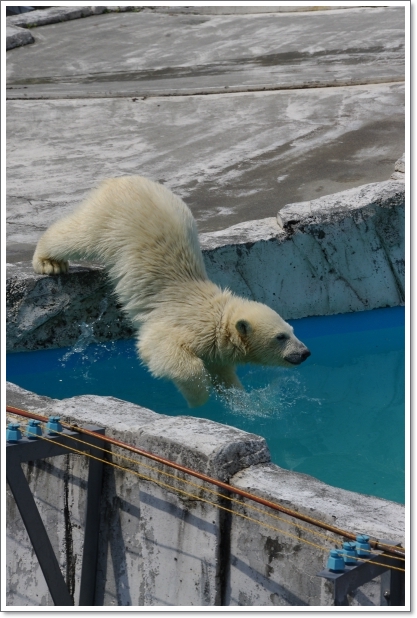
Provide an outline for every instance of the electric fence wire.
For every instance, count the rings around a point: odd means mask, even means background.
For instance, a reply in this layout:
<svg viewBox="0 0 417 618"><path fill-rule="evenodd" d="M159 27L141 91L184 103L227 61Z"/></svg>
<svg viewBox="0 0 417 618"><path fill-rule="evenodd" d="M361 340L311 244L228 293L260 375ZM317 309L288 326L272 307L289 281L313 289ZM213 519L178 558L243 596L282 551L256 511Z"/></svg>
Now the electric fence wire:
<svg viewBox="0 0 417 618"><path fill-rule="evenodd" d="M152 460L160 464L167 466L216 486L260 504L276 511L280 511L294 518L314 525L343 537L344 539L356 540L356 534L344 530L283 506L283 505L264 499L256 495L236 487L223 482L192 469L124 442L101 434L101 440L115 446ZM382 550L386 550L390 553L404 558L406 550L402 547L392 545L376 540L369 539L369 544L375 549ZM36 419L42 422L47 422L47 418L21 409L6 405L7 412L32 419ZM63 422L62 425L77 432L90 436L98 436L95 432L78 426L73 424Z"/></svg>
<svg viewBox="0 0 417 618"><path fill-rule="evenodd" d="M222 505L169 484L126 467L66 445L60 445L70 451L101 462L128 473L132 473L143 480L151 482L192 499L204 502L224 511L240 517L311 546L323 552L328 553L329 549L283 530L272 525L244 514L239 511L228 508ZM100 446L93 445L71 435L63 434L66 438L71 439L84 445L90 449L94 448L111 456L120 458L164 475L178 481L192 486L209 493L221 499L225 499L240 506L255 511L272 518L297 527L309 533L323 538L327 541L332 541L329 537L315 530L306 528L298 523L280 517L274 514L227 495L172 474L154 466L150 466L137 460L104 448ZM356 557L357 561L380 565L380 563L364 558ZM56 444L55 440L41 436L37 436L33 433L34 437ZM403 568L392 566L385 566L387 568L404 572ZM393 558L404 562L406 557L392 556ZM69 424L61 423L76 430L81 429ZM339 553L343 558L346 554L339 549ZM98 438L103 438L101 434L96 434ZM371 554L372 550L364 550ZM26 428L29 436L29 427ZM399 548L392 545L393 549ZM313 521L322 522L309 518Z"/></svg>

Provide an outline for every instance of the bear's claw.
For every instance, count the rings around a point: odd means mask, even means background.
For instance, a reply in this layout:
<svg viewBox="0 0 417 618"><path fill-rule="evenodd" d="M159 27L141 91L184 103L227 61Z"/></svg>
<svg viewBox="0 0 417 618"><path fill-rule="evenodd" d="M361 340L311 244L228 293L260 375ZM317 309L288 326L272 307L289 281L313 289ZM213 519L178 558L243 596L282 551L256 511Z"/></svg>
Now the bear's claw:
<svg viewBox="0 0 417 618"><path fill-rule="evenodd" d="M45 258L43 259L38 259L33 261L33 267L35 272L39 274L55 275L63 273L67 273L69 268L68 261L62 260L54 260Z"/></svg>

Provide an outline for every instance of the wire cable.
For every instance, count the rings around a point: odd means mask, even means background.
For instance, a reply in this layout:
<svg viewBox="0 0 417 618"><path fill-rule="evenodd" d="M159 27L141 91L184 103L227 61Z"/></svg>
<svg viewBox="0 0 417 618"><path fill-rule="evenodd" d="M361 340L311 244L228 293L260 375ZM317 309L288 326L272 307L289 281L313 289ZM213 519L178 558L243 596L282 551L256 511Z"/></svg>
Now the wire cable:
<svg viewBox="0 0 417 618"><path fill-rule="evenodd" d="M272 518L297 527L302 530L319 537L323 538L327 541L331 540L328 536L321 533L316 530L307 528L298 523L285 519L265 510L260 509L249 503L243 503L242 501L227 495L219 493L212 489L198 484L191 481L172 474L168 472L146 464L137 460L96 445L93 445L73 436L65 434L68 438L87 446L92 447L96 449L153 471L155 471L182 483L188 484L199 489L210 493L218 497L229 500L229 501ZM393 556L393 558L401 561L405 561L405 557ZM372 550L363 550L361 551L372 553ZM127 470L128 468L123 468Z"/></svg>
<svg viewBox="0 0 417 618"><path fill-rule="evenodd" d="M228 508L196 495L163 482L130 469L98 457L67 445L59 444L64 448L73 452L101 462L126 472L131 473L144 480L155 483L174 492L182 494L194 500L204 502L222 510L238 516L262 526L290 537L296 540L309 545L328 554L329 549L290 533L271 525L234 510ZM381 566L381 563L357 557L356 560ZM39 435L38 438L56 445L56 441ZM84 444L90 448L98 448L101 450L98 446L87 443L80 440ZM405 570L398 567L390 566L385 567L404 572ZM243 506L243 503L233 499L234 501ZM226 497L221 494L217 494L222 498ZM197 486L201 489L206 490L201 486ZM267 514L267 513L259 509L260 512ZM342 556L347 554L339 552ZM73 437L63 434L68 438ZM173 478L179 480L177 476ZM111 453L113 455L112 451L106 451ZM136 464L138 461L133 460Z"/></svg>

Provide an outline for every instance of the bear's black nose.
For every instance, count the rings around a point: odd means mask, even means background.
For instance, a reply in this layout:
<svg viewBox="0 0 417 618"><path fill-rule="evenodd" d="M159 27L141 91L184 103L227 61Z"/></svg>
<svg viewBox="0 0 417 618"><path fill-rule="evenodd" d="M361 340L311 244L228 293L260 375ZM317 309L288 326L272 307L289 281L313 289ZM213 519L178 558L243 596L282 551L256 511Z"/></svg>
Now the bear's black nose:
<svg viewBox="0 0 417 618"><path fill-rule="evenodd" d="M307 348L301 353L302 361L306 360L311 354L310 350Z"/></svg>
<svg viewBox="0 0 417 618"><path fill-rule="evenodd" d="M311 354L311 353L308 348L305 347L301 352L296 352L289 354L288 355L284 357L286 361L292 364L297 365L298 365L305 361Z"/></svg>

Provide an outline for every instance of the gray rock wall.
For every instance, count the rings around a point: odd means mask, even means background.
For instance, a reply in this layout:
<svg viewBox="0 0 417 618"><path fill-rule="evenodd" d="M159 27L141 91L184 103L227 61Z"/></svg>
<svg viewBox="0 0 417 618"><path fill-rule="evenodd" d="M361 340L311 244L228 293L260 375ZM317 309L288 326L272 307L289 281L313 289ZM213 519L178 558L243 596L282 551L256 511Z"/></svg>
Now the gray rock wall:
<svg viewBox="0 0 417 618"><path fill-rule="evenodd" d="M173 478L117 458L118 450L112 447L112 461L125 467L127 472L106 465L103 480L95 605L114 606L332 606L332 591L328 584L315 574L325 566L329 549L341 541L336 536L300 522L293 523L287 516L276 513L278 518L270 518L263 507L240 500L232 503L221 496L202 491L200 481L192 478L193 485L184 484L175 472ZM7 404L44 414L60 414L65 421L104 426L107 434L208 474L320 520L354 532L367 533L377 538L389 538L401 542L404 538L404 506L328 486L311 477L286 471L270 463L269 451L263 438L207 420L190 417L168 417L114 398L86 396L59 401L40 397L9 383L7 391ZM25 466L25 472L76 604L78 599L86 493L87 463L80 455L69 454ZM7 495L7 605L35 607L53 604L12 497ZM379 605L378 581L361 588L349 602L353 605ZM129 470L138 470L150 480L133 475Z"/></svg>
<svg viewBox="0 0 417 618"><path fill-rule="evenodd" d="M277 217L245 222L223 230L200 235L207 271L212 280L242 296L266 303L287 319L340 313L403 305L404 298L405 183L398 179L363 186L308 202L287 205ZM80 337L100 341L131 337L133 333L131 325L123 316L102 269L96 266L89 268L73 267L68 275L52 277L35 275L27 262L8 265L7 278L7 350L16 351L73 345Z"/></svg>

